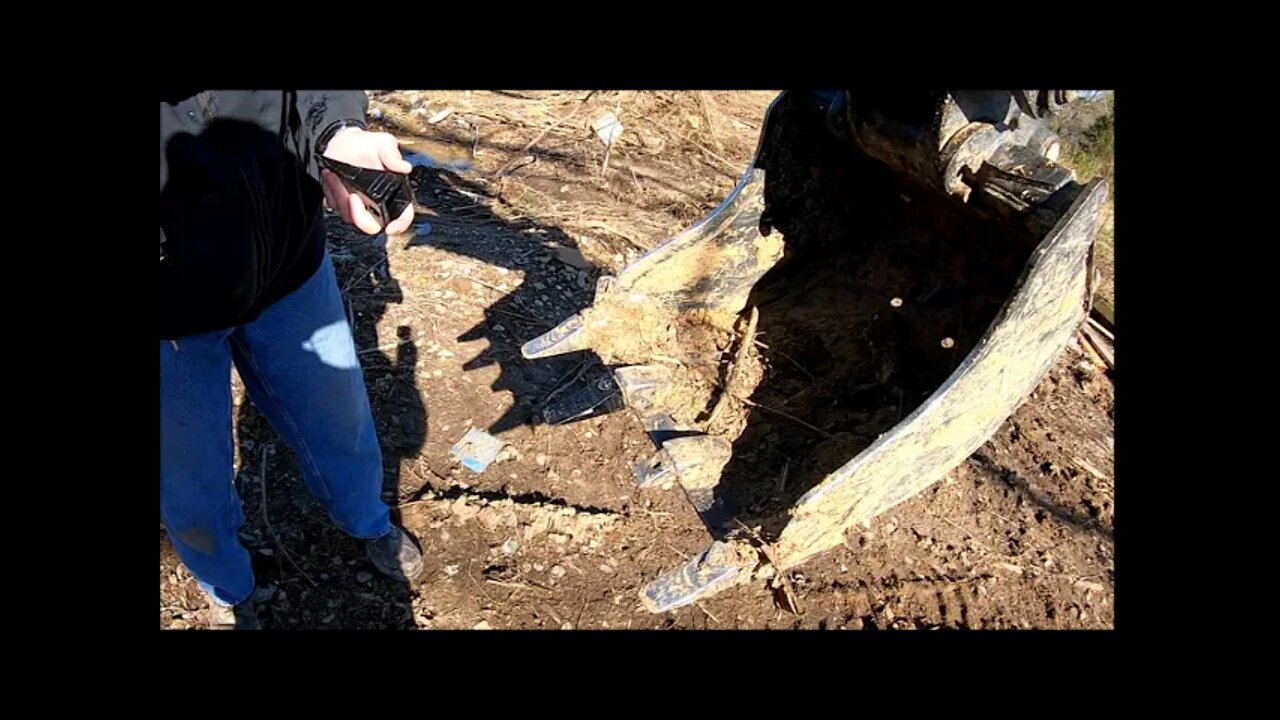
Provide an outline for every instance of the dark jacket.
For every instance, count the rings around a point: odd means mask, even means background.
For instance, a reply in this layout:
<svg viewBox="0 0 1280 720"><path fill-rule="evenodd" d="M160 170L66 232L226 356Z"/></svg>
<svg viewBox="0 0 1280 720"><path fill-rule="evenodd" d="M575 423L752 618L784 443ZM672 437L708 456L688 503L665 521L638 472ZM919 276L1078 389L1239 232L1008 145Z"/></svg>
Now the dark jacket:
<svg viewBox="0 0 1280 720"><path fill-rule="evenodd" d="M316 159L330 135L349 124L363 127L368 101L363 91L177 91L162 94L160 109L160 339L173 339L232 327L254 321L264 309L302 285L318 268L324 253L323 198Z"/></svg>

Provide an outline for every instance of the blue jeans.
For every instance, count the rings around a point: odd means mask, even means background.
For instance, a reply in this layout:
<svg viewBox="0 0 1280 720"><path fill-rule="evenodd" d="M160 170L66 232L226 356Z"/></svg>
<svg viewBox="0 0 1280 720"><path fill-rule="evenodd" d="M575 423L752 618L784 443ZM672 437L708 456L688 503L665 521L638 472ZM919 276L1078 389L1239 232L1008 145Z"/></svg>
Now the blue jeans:
<svg viewBox="0 0 1280 720"><path fill-rule="evenodd" d="M389 508L381 499L383 474L381 453L352 334L344 312L331 261L327 254L318 272L301 287L263 312L256 321L236 328L160 343L160 517L178 554L204 590L219 602L232 605L248 600L255 586L249 555L237 537L245 516L233 484L232 405L230 374L233 362L254 404L290 445L302 465L305 484L339 528L358 539L378 538L391 529Z"/></svg>

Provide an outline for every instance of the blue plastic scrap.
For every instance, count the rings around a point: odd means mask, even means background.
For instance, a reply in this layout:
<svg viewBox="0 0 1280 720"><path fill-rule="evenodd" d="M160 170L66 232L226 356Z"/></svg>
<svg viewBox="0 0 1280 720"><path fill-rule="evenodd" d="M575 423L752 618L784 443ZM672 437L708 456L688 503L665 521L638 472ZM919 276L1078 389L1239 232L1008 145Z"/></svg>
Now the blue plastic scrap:
<svg viewBox="0 0 1280 720"><path fill-rule="evenodd" d="M482 430L471 428L451 449L451 455L459 460L468 469L477 474L484 472L491 463L496 459L504 444L501 440Z"/></svg>

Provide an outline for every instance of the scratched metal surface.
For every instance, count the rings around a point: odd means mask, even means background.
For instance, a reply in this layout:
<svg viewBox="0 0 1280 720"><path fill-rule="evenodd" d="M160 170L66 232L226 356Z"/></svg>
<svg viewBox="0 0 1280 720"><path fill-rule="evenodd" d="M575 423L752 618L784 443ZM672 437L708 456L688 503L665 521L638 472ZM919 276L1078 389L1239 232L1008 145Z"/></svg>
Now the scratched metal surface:
<svg viewBox="0 0 1280 720"><path fill-rule="evenodd" d="M1091 182L1057 226L1037 247L1014 292L978 345L948 379L929 399L890 431L808 492L792 510L792 517L775 544L782 568L793 567L841 542L847 528L869 520L924 490L966 459L988 439L1030 393L1087 316L1089 254L1096 235L1099 213L1108 188L1100 181Z"/></svg>

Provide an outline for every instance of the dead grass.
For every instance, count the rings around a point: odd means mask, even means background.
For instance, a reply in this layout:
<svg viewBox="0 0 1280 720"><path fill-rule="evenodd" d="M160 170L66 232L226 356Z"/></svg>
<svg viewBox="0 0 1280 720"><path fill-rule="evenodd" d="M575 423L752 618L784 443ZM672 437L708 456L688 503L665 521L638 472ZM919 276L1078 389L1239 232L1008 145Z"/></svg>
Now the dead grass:
<svg viewBox="0 0 1280 720"><path fill-rule="evenodd" d="M1063 163L1074 170L1083 182L1099 177L1107 181L1111 192L1103 209L1102 226L1098 233L1096 259L1101 281L1094 297L1114 307L1114 153L1114 95L1108 94L1102 99L1089 103L1082 103L1070 113L1065 114L1055 122L1055 129L1064 142Z"/></svg>
<svg viewBox="0 0 1280 720"><path fill-rule="evenodd" d="M640 254L708 214L726 196L748 166L754 152L765 110L776 92L661 91L523 92L481 91L398 91L373 94L370 109L385 127L419 150L448 155L466 152L481 183L500 201L491 207L500 216L536 217L565 231L593 263L616 271ZM624 129L612 147L607 147L592 129L592 123L606 113L615 113ZM446 119L433 125L428 122L448 108L453 110ZM439 148L421 147L425 137Z"/></svg>

